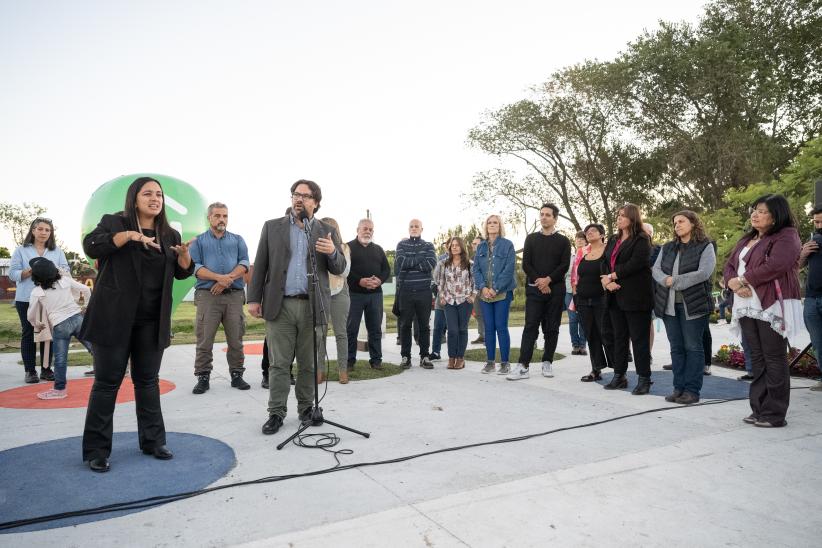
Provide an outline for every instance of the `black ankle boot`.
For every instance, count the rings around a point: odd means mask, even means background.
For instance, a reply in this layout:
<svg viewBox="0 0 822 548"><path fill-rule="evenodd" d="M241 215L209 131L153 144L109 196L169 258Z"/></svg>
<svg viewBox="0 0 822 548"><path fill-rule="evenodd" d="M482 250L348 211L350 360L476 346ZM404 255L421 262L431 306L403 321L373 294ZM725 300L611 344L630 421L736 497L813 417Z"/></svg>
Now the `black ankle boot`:
<svg viewBox="0 0 822 548"><path fill-rule="evenodd" d="M613 390L619 389L623 389L627 388L627 380L624 374L615 373L612 379L608 384L604 385L604 389Z"/></svg>
<svg viewBox="0 0 822 548"><path fill-rule="evenodd" d="M193 394L202 394L209 390L210 386L210 373L204 373L197 375L198 381L196 385L192 391Z"/></svg>
<svg viewBox="0 0 822 548"><path fill-rule="evenodd" d="M632 392L633 395L644 395L649 394L650 388L653 383L649 377L643 377L638 377L638 382L636 386Z"/></svg>

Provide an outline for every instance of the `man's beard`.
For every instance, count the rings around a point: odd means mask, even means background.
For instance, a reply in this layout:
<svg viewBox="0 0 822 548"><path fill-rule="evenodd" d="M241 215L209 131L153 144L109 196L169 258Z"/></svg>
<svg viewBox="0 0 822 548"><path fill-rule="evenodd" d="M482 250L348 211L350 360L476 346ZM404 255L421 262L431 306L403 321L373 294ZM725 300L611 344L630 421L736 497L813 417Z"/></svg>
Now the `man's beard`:
<svg viewBox="0 0 822 548"><path fill-rule="evenodd" d="M224 232L226 229L226 224L224 223L220 223L214 228L219 232Z"/></svg>

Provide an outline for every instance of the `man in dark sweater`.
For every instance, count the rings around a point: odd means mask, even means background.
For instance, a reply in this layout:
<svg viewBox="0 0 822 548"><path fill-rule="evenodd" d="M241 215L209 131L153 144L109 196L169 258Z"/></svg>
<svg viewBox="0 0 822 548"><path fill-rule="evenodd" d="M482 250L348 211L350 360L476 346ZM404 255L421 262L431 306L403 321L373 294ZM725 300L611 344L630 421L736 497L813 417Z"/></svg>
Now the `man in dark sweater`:
<svg viewBox="0 0 822 548"><path fill-rule="evenodd" d="M551 203L545 203L540 210L541 231L530 234L525 239L522 266L527 278L526 293L525 321L520 350L520 361L506 378L510 380L529 379L529 368L540 327L542 325L545 343L542 358L542 374L546 377L553 377L552 364L557 343L565 295L565 275L570 265L571 245L569 238L555 231L559 212L558 207Z"/></svg>
<svg viewBox="0 0 822 548"><path fill-rule="evenodd" d="M811 239L803 245L800 255L800 267L808 266L806 285L806 291L803 314L806 327L810 335L812 345L818 361L820 361L820 352L822 352L822 253L820 253L820 243L822 243L822 205L816 205L810 213L813 219L814 231ZM812 391L822 391L822 380L811 387Z"/></svg>
<svg viewBox="0 0 822 548"><path fill-rule="evenodd" d="M401 241L397 244L395 262L395 273L397 281L397 297L399 301L400 315L399 319L401 340L401 366L405 369L411 368L412 319L416 318L419 328L420 367L432 370L433 364L429 357L430 330L429 325L432 301L431 285L432 279L432 272L436 264L435 248L432 244L421 239L422 223L417 219L412 219L409 224L409 238Z"/></svg>
<svg viewBox="0 0 822 548"><path fill-rule="evenodd" d="M357 238L348 243L351 261L350 270L347 280L349 289L350 305L347 326L348 349L347 368L352 371L356 362L357 338L360 323L364 312L368 339L369 363L373 369L382 369L381 339L382 335L381 326L383 314L383 295L381 286L390 277L390 268L386 254L380 246L372 242L374 226L370 219L361 219L357 228Z"/></svg>

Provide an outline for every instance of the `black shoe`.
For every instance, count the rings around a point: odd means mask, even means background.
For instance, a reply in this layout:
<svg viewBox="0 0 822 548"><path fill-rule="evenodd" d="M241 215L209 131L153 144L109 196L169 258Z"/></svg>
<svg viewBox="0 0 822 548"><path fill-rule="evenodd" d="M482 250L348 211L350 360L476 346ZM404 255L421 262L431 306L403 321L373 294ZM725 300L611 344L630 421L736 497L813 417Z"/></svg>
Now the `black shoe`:
<svg viewBox="0 0 822 548"><path fill-rule="evenodd" d="M396 345L399 346L401 345L401 338L398 336L396 340Z"/></svg>
<svg viewBox="0 0 822 548"><path fill-rule="evenodd" d="M37 374L36 371L26 371L25 374L25 383L33 384L34 383L39 383L40 379L39 379Z"/></svg>
<svg viewBox="0 0 822 548"><path fill-rule="evenodd" d="M746 381L753 380L754 378L754 376L748 373L744 374L744 375L737 377L737 380L742 381Z"/></svg>
<svg viewBox="0 0 822 548"><path fill-rule="evenodd" d="M192 391L193 394L202 394L209 390L210 386L210 374L205 373L203 374L197 375L198 381Z"/></svg>
<svg viewBox="0 0 822 548"><path fill-rule="evenodd" d="M267 373L268 372L262 374L261 388L268 389L269 387L269 377Z"/></svg>
<svg viewBox="0 0 822 548"><path fill-rule="evenodd" d="M265 435L271 435L275 433L279 430L283 423L283 418L277 415L271 415L262 427L262 433Z"/></svg>
<svg viewBox="0 0 822 548"><path fill-rule="evenodd" d="M372 369L379 370L383 370L382 362L378 361L376 361L372 363L371 362L370 366ZM353 371L353 367L349 369L349 371Z"/></svg>
<svg viewBox="0 0 822 548"><path fill-rule="evenodd" d="M250 389L250 385L242 378L243 372L237 371L231 373L231 386L240 390L246 390Z"/></svg>
<svg viewBox="0 0 822 548"><path fill-rule="evenodd" d="M480 336L475 339L476 340L471 341L471 344L483 344L485 341L483 336Z"/></svg>
<svg viewBox="0 0 822 548"><path fill-rule="evenodd" d="M684 392L680 397L676 399L676 403L680 404L685 405L693 404L699 402L699 397L689 392Z"/></svg>
<svg viewBox="0 0 822 548"><path fill-rule="evenodd" d="M420 361L420 367L426 369L433 369L434 365L429 356L425 356L427 357L422 357Z"/></svg>
<svg viewBox="0 0 822 548"><path fill-rule="evenodd" d="M633 395L644 395L649 394L650 388L653 383L650 379L650 377L643 377L638 377L638 382L636 386L632 392Z"/></svg>
<svg viewBox="0 0 822 548"><path fill-rule="evenodd" d="M627 388L627 379L624 374L619 374L615 373L612 379L608 384L604 385L604 389L613 390L619 389L623 389Z"/></svg>
<svg viewBox="0 0 822 548"><path fill-rule="evenodd" d="M580 347L578 352L578 356L579 355L585 356L589 354L588 353L587 349L584 347Z"/></svg>
<svg viewBox="0 0 822 548"><path fill-rule="evenodd" d="M428 355L429 360L433 361L437 360L441 360L441 356L440 354L436 352L433 352Z"/></svg>
<svg viewBox="0 0 822 548"><path fill-rule="evenodd" d="M580 378L581 383L582 382L593 382L599 380L601 380L601 375L599 371L593 371L590 373Z"/></svg>
<svg viewBox="0 0 822 548"><path fill-rule="evenodd" d="M348 361L347 364L347 372L351 373L352 372L356 369L355 368L356 361Z"/></svg>
<svg viewBox="0 0 822 548"><path fill-rule="evenodd" d="M43 367L42 369L41 367L40 379L47 381L54 381L55 379L54 373L52 369Z"/></svg>
<svg viewBox="0 0 822 548"><path fill-rule="evenodd" d="M109 459L105 457L99 457L97 458L91 459L88 461L90 470L94 472L103 473L110 471L110 466Z"/></svg>
<svg viewBox="0 0 822 548"><path fill-rule="evenodd" d="M410 369L412 365L411 362L411 358L406 356L402 357L401 361L400 366L402 369Z"/></svg>
<svg viewBox="0 0 822 548"><path fill-rule="evenodd" d="M155 457L154 458L162 460L169 460L173 458L173 453L164 445L155 446L153 449L142 449L142 452L147 455L151 455Z"/></svg>
<svg viewBox="0 0 822 548"><path fill-rule="evenodd" d="M299 412L299 421L304 424L312 422L313 412L313 407L308 407L302 410L304 411Z"/></svg>
<svg viewBox="0 0 822 548"><path fill-rule="evenodd" d="M662 366L663 371L664 370L672 370L672 364L666 364Z"/></svg>
<svg viewBox="0 0 822 548"><path fill-rule="evenodd" d="M672 394L669 395L665 397L665 401L671 403L676 403L678 398L682 396L684 391L675 389Z"/></svg>

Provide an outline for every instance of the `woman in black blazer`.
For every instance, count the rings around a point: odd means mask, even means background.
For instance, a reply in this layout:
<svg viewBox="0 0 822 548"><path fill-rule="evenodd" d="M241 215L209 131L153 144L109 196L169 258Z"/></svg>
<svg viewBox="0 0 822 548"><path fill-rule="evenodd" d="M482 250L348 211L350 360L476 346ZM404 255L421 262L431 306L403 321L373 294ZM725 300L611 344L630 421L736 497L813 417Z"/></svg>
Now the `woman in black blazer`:
<svg viewBox="0 0 822 548"><path fill-rule="evenodd" d="M634 361L638 377L638 382L632 393L637 396L649 393L651 383L650 354L650 335L651 313L654 304L652 275L649 261L651 249L650 237L643 231L640 207L628 203L618 210L617 219L618 232L610 238L605 253L604 270L601 281L608 294L608 311L612 325L614 340L614 377L604 388L609 389L627 388L626 374L628 363L629 339L633 349Z"/></svg>
<svg viewBox="0 0 822 548"><path fill-rule="evenodd" d="M117 394L130 359L134 387L140 450L159 459L169 460L174 456L167 448L160 400L158 375L164 349L170 345L170 323L173 279L185 279L193 273L194 265L189 254L188 243L181 244L181 235L169 226L165 213L163 192L159 182L148 177L139 177L128 187L123 211L113 215L104 215L96 228L83 239L85 253L99 262L97 281L83 322L81 337L92 343L95 355L95 380L89 401L83 438L83 458L94 472L108 472L112 444L113 416Z"/></svg>

